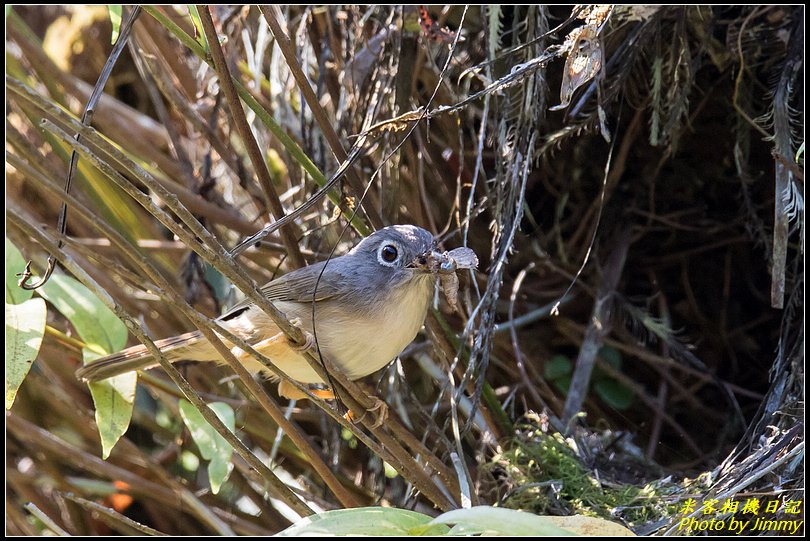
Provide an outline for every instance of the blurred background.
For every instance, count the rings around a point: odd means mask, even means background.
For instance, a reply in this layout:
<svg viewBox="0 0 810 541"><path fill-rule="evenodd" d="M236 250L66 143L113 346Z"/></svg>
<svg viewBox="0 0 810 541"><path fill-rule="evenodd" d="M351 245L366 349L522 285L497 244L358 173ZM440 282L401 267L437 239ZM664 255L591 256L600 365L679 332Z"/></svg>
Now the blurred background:
<svg viewBox="0 0 810 541"><path fill-rule="evenodd" d="M6 257L8 338L10 285L29 259L36 278L44 273L62 202L69 203L64 253L154 339L195 328L133 256L155 269L175 294L209 317L242 298L232 281L176 234L183 221L154 186L168 189L226 249L309 200L349 155L353 162L325 197L236 258L259 286L286 271L345 252L375 227L413 223L432 231L447 249L466 244L480 256L479 272L462 275L457 313L438 294L424 331L393 365L364 382L387 402L402 431L343 426L309 403L290 404L265 387L310 442L310 455L289 439L227 367L184 365L181 371L205 401L226 404L238 438L313 510L380 504L435 514L469 500L551 514L594 514L618 520L644 534L658 531L686 493L718 494L741 481L776 498L796 498L803 467L794 459L761 476L761 468L796 450L803 437L804 190L803 6L709 6L368 6L210 7L219 49L245 103L235 115L199 11L185 7L143 8L91 118L100 140L82 138L102 164L80 158L68 199L62 192L71 148L56 128L75 134L66 114L80 118L112 50L112 35L131 14L102 6L19 6L6 9ZM157 369L140 378L129 417L98 420L88 387L73 377L95 332L117 323L77 321L96 294L60 283L63 291L37 290L46 301L36 360L7 408L7 534L140 532L122 516L169 534L275 534L300 514L236 454L233 469L214 494L208 456L190 432L179 389ZM167 224L113 182L104 164L175 222ZM367 441L386 443L392 434L411 457L390 457ZM103 448L97 423L116 425ZM138 343L123 327L116 348ZM329 471L346 493L338 495L321 470ZM243 116L260 158L237 124ZM105 517L94 504L116 510Z"/></svg>

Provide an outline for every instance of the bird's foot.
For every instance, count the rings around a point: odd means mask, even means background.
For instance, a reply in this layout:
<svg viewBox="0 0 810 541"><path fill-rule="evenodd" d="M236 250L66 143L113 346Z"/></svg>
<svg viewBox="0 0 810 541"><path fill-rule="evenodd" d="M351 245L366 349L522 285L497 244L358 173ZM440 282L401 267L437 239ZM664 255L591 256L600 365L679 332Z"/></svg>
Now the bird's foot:
<svg viewBox="0 0 810 541"><path fill-rule="evenodd" d="M352 410L348 411L344 416L345 419L350 422L361 422L365 416L370 413L375 416L375 421L370 426L370 428L378 428L384 424L388 416L388 405L382 400L376 397L372 397L374 404L365 411L362 414L358 419Z"/></svg>
<svg viewBox="0 0 810 541"><path fill-rule="evenodd" d="M388 416L388 405L382 400L373 396L372 398L375 403L358 417L350 410L343 416L345 420L353 423L362 421L365 416L370 413L376 416L371 428L379 428L384 423ZM323 400L335 400L335 393L330 389L310 389L310 393L314 396Z"/></svg>
<svg viewBox="0 0 810 541"><path fill-rule="evenodd" d="M299 318L295 318L290 321L290 323L301 331L305 340L303 344L297 344L288 340L291 349L300 352L305 352L315 346L316 342L313 334L301 328L302 320Z"/></svg>

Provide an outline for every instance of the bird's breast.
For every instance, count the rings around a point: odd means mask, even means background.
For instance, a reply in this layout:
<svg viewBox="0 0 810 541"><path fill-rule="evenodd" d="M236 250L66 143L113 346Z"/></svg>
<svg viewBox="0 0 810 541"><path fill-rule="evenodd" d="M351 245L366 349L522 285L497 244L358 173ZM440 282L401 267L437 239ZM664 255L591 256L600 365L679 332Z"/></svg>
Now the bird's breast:
<svg viewBox="0 0 810 541"><path fill-rule="evenodd" d="M350 379L359 379L384 367L400 354L414 339L423 325L426 313L433 291L435 280L428 276L416 278L413 282L391 290L386 297L372 303L348 303L336 300L319 303L316 311L315 332L321 352L337 363ZM311 327L312 319L310 311L309 317L304 318L304 327Z"/></svg>

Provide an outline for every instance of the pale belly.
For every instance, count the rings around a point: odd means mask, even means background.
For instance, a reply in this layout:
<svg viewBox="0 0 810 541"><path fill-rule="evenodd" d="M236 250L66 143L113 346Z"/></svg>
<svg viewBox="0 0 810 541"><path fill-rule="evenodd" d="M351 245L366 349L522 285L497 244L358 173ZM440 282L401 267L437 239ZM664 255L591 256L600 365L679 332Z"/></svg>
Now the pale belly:
<svg viewBox="0 0 810 541"><path fill-rule="evenodd" d="M388 304L382 309L363 314L341 309L326 302L318 303L314 331L311 308L297 303L277 302L276 306L291 319L298 318L303 329L313 334L317 341L318 348L313 348L313 353L318 357L318 351L339 366L349 379L355 380L373 373L390 363L413 341L423 324L433 287L433 281L425 280L425 284L409 292L407 298L403 295ZM274 364L291 378L303 383L324 383L305 358L298 352L288 347L284 338L279 336L279 341L273 341L275 346L262 352L273 360ZM278 334L278 328L256 307L230 322L233 328L243 330L260 328L265 330L261 336L254 334L248 337L246 332L239 332L254 344ZM251 372L268 372L260 362L249 356L243 362Z"/></svg>

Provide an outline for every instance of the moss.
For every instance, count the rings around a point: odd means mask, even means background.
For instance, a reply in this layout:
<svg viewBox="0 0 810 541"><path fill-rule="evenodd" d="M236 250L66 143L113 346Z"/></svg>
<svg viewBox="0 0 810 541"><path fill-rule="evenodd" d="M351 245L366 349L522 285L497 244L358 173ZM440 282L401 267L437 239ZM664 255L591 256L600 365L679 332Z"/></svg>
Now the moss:
<svg viewBox="0 0 810 541"><path fill-rule="evenodd" d="M534 426L524 426L520 434L510 442L508 448L494 458L483 470L494 484L500 503L504 507L529 511L543 515L586 515L615 520L619 518L631 527L670 515L677 510L669 497L680 489L676 484L663 481L645 482L641 480L636 484L615 481L606 477L608 473L599 468L595 473L585 466L575 451L576 443L558 433L546 433ZM617 463L630 457L616 457Z"/></svg>

